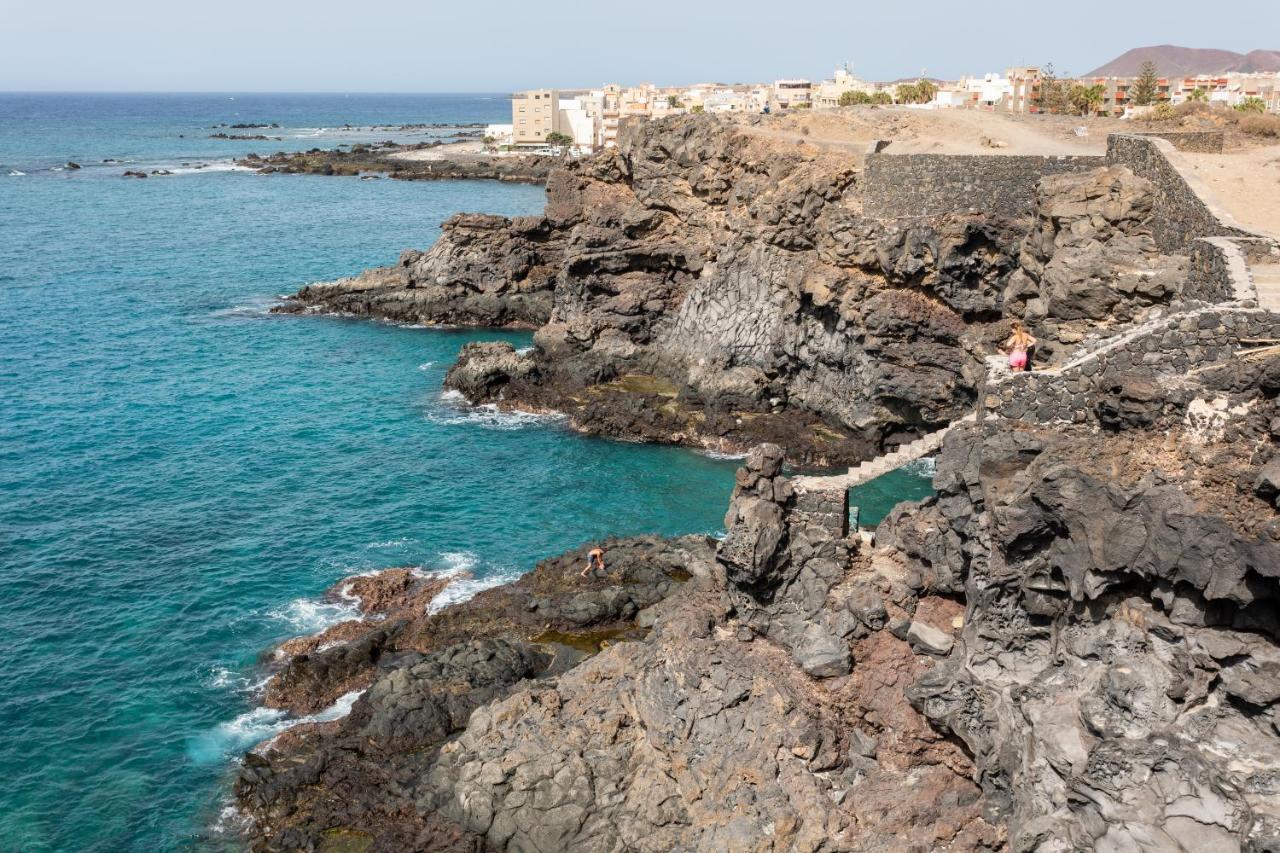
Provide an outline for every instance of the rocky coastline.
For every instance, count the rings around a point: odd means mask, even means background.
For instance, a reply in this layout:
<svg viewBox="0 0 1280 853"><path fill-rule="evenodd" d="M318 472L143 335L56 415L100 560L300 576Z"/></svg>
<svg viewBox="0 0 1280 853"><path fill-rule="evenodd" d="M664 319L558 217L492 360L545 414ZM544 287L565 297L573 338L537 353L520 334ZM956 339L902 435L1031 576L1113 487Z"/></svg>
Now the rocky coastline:
<svg viewBox="0 0 1280 853"><path fill-rule="evenodd" d="M545 183L550 173L560 163L556 158L536 155L494 155L473 152L451 153L428 159L410 159L396 155L446 147L436 143L399 144L389 141L375 144L356 144L347 149L312 149L302 152L279 152L267 155L252 153L236 160L236 164L262 173L305 174L340 176L384 177L400 180L450 180L477 179L536 184ZM271 139L275 137L254 136L222 136L231 139Z"/></svg>
<svg viewBox="0 0 1280 853"><path fill-rule="evenodd" d="M475 402L565 410L581 430L631 439L750 448L727 503L724 537L606 541L608 570L580 579L588 545L541 563L517 582L432 612L446 581L399 568L339 586L361 598L365 618L284 647L267 702L303 715L361 689L348 717L294 728L246 757L235 788L254 849L989 851L1280 851L1280 315L1258 306L1248 269L1280 260L1280 242L1223 224L1178 177L1162 146L1137 140L1115 158L1041 176L1017 211L959 210L906 220L865 217L860 163L810 146L763 139L707 115L627 127L619 149L552 172L544 217L456 216L429 252L407 252L397 265L299 292L287 310L348 313L403 321L538 328L532 352L492 343L466 346L445 382ZM783 469L854 463L948 424L930 499L900 505L873 531L858 530L838 478L794 477ZM988 359L1016 319L1040 338L1035 374L1009 374Z"/></svg>

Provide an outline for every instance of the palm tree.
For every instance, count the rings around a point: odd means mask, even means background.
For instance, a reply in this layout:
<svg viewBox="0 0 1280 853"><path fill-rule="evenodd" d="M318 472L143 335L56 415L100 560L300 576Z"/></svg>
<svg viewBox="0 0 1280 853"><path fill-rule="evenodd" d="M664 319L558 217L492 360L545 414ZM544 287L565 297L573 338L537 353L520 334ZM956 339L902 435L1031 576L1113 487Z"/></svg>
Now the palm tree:
<svg viewBox="0 0 1280 853"><path fill-rule="evenodd" d="M1208 94L1203 88L1197 87L1190 92L1187 97L1187 100L1191 102L1208 102Z"/></svg>
<svg viewBox="0 0 1280 853"><path fill-rule="evenodd" d="M1234 108L1238 111L1244 113L1256 113L1260 114L1265 112L1266 108L1265 102L1262 98L1254 96L1250 96L1245 98Z"/></svg>
<svg viewBox="0 0 1280 853"><path fill-rule="evenodd" d="M1079 85L1073 86L1069 95L1070 103L1084 116L1091 115L1105 100L1105 87L1101 84L1094 84L1089 86Z"/></svg>

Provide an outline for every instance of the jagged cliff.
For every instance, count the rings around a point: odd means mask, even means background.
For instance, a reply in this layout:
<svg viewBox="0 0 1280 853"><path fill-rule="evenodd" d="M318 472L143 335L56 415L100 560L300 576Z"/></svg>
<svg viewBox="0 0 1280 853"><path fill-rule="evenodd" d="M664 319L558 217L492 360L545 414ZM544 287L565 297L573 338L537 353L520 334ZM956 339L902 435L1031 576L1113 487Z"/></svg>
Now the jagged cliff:
<svg viewBox="0 0 1280 853"><path fill-rule="evenodd" d="M274 705L308 713L352 689L365 690L346 719L298 727L247 758L236 789L257 849L1068 851L1279 851L1280 835L1280 316L1255 307L1238 275L1253 255L1280 256L1266 240L1159 247L1152 230L1170 190L1117 164L1044 177L1030 218L952 215L908 222L867 221L858 211L858 169L841 155L754 137L749 129L693 119L632 127L620 152L573 165L552 179L546 217L520 221L455 219L432 251L363 278L303 291L299 303L402 318L540 323L532 354L488 344L465 349L449 381L475 398L570 409L587 429L666 440L778 434L789 442L752 448L729 500L725 538L608 542L609 572L579 580L584 549L545 562L516 583L431 615L435 585L401 571L361 583L372 617L296 647L267 693ZM872 536L850 528L848 497L838 478L788 478L782 463L846 457L976 408L948 434L937 463L936 497L898 507ZM1025 319L1042 339L1040 358L1063 368L1010 376L983 361L1010 316Z"/></svg>
<svg viewBox="0 0 1280 853"><path fill-rule="evenodd" d="M570 164L550 176L545 217L534 219L454 218L430 253L407 253L399 266L300 291L294 306L381 316L410 322L539 325L535 349L513 375L489 369L483 348L466 354L473 367L450 378L471 399L568 411L582 429L613 435L729 447L775 438L797 459L831 462L868 456L884 443L948 420L972 405L981 367L974 353L1001 331L988 328L1000 316L1003 281L1016 265L1017 245L1030 223L963 215L886 223L861 216L858 156L769 139L709 116L629 126L617 150Z"/></svg>

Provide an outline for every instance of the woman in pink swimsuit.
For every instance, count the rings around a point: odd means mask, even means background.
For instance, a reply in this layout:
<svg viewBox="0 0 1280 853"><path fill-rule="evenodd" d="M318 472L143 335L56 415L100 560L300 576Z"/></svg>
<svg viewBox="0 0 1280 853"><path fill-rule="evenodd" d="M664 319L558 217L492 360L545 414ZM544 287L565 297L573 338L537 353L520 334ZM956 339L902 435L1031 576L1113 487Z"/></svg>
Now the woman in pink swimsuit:
<svg viewBox="0 0 1280 853"><path fill-rule="evenodd" d="M1026 331L1025 327L1019 321L1014 321L1012 328L1012 334L1006 344L1008 352L1009 366L1013 371L1029 371L1031 367L1029 352L1036 343L1036 339Z"/></svg>

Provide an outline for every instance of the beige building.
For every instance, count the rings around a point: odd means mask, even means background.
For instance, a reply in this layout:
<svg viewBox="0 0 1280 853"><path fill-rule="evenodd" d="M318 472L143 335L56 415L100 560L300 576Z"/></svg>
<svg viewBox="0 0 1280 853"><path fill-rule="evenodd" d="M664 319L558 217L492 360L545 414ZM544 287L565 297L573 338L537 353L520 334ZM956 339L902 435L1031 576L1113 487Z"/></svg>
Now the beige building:
<svg viewBox="0 0 1280 853"><path fill-rule="evenodd" d="M844 67L835 71L833 77L813 86L811 90L811 99L813 107L818 109L838 107L841 96L847 92L861 92L871 96L878 90L876 86L852 75Z"/></svg>
<svg viewBox="0 0 1280 853"><path fill-rule="evenodd" d="M1006 68L1005 75L1009 82L1010 90L1009 97L1001 104L1001 108L1009 112L1022 113L1035 112L1035 105L1039 95L1040 84L1043 76L1041 69L1034 66Z"/></svg>
<svg viewBox="0 0 1280 853"><path fill-rule="evenodd" d="M512 101L512 136L513 146L536 146L545 145L547 135L553 132L563 132L560 126L559 91L552 89L543 89L519 93Z"/></svg>
<svg viewBox="0 0 1280 853"><path fill-rule="evenodd" d="M813 87L811 81L796 79L792 80L776 80L773 86L772 103L778 109L786 109L801 106L810 106Z"/></svg>

